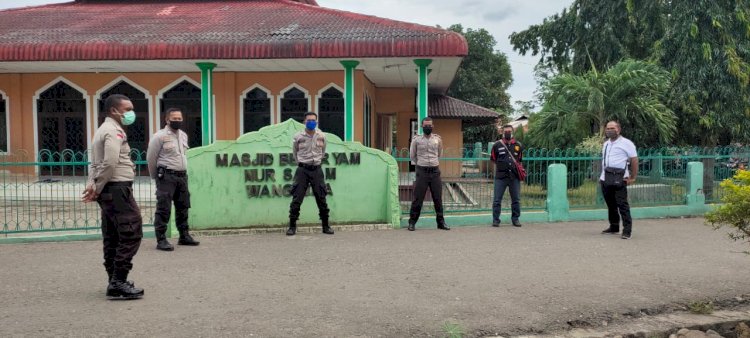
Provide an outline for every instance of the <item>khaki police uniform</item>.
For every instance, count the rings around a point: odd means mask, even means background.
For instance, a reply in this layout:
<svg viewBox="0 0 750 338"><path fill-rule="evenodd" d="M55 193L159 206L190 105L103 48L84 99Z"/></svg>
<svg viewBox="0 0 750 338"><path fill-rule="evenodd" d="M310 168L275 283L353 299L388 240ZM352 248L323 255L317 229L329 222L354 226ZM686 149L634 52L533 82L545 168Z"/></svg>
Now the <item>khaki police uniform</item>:
<svg viewBox="0 0 750 338"><path fill-rule="evenodd" d="M155 234L158 240L166 238L166 229L170 218L172 203L175 205L176 226L181 234L185 233L189 230L188 221L188 213L190 206L190 194L188 186L187 165L187 158L186 153L189 148L187 134L181 130L174 130L168 126L165 127L153 135L149 143L147 154L147 159L150 176L155 179L157 204L154 219Z"/></svg>
<svg viewBox="0 0 750 338"><path fill-rule="evenodd" d="M305 131L301 131L293 137L292 144L293 155L298 165L295 174L291 192L293 199L290 206L290 222L294 226L299 218L300 208L309 185L311 188L316 201L319 211L319 215L323 225L324 229L328 228L329 210L326 200L327 190L321 165L326 149L326 136L321 130L316 129L314 134L310 135Z"/></svg>
<svg viewBox="0 0 750 338"><path fill-rule="evenodd" d="M88 185L93 185L98 196L97 201L101 209L101 225L104 249L104 266L110 276L114 275L116 280L125 281L129 272L132 268L132 259L138 252L143 234L142 229L142 219L140 210L134 198L132 186L135 174L135 166L130 157L130 149L126 132L115 119L107 117L103 124L99 127L94 136L89 171Z"/></svg>
<svg viewBox="0 0 750 338"><path fill-rule="evenodd" d="M426 192L429 186L436 216L437 226L445 226L444 213L442 202L442 187L441 174L439 168L439 158L443 151L442 140L439 135L433 133L429 136L423 135L418 135L414 136L410 148L410 155L411 163L416 166L416 179L413 199L410 211L409 225L415 225L420 216Z"/></svg>

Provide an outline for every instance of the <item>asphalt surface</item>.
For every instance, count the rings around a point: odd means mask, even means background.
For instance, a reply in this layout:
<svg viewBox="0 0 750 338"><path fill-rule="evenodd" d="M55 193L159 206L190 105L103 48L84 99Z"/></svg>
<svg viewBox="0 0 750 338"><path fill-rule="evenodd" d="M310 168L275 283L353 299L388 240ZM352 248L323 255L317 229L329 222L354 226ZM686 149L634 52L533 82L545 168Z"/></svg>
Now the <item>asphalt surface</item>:
<svg viewBox="0 0 750 338"><path fill-rule="evenodd" d="M444 322L457 323L471 336L563 329L567 321L610 313L620 313L677 302L727 298L750 293L750 256L741 253L748 245L730 241L723 230L715 231L697 219L636 220L632 240L601 234L604 222L528 224L521 228L462 227L445 232L433 229L338 232L334 235L302 234L289 238L281 234L268 234L196 238L202 241L199 247L176 246L175 252L156 252L153 238L144 241L134 261L135 267L129 279L145 289L145 298L133 301L109 301L105 299L106 275L101 264L101 245L99 241L0 245L0 336L37 336L219 337L228 336L287 337L385 337L442 336Z"/></svg>

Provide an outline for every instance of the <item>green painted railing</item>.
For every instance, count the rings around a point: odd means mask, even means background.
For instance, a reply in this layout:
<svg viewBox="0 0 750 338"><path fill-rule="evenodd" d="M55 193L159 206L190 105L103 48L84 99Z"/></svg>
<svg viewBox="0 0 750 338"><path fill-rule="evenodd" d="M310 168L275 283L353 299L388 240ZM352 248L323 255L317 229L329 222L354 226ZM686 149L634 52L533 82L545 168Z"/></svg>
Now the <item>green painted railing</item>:
<svg viewBox="0 0 750 338"><path fill-rule="evenodd" d="M100 226L100 211L95 203L80 203L80 194L84 190L88 171L88 153L69 150L58 152L44 150L35 155L22 150L0 155L0 178L2 206L0 210L0 235L54 231L98 231ZM718 202L723 194L719 182L734 175L737 169L747 165L750 154L749 147L723 147L719 148L667 148L639 150L639 183L629 188L631 204L635 206L680 205L685 203L685 185L688 162L697 161L704 163L705 170L703 191L709 203ZM598 153L568 150L527 149L524 153L524 163L528 173L527 181L522 186L522 209L527 210L546 210L548 168L552 164L561 163L566 165L568 178L567 194L571 209L605 208L598 187L601 159ZM443 198L446 211L450 213L486 212L492 209L494 175L494 166L489 160L490 144L477 144L463 149L446 149L441 160L441 170L444 183ZM134 183L134 191L146 224L152 224L155 203L153 182L148 176L144 152L134 150L131 155L135 163L138 176ZM406 214L410 205L414 175L408 156L408 149L393 150L392 154L397 160L400 170L399 186L402 212ZM507 194L503 199L503 213L509 212L510 200ZM428 213L432 211L429 197L423 211Z"/></svg>
<svg viewBox="0 0 750 338"><path fill-rule="evenodd" d="M29 156L29 152L21 151L0 155L0 180L2 204L0 211L0 234L10 234L65 231L94 232L100 230L100 209L96 203L80 203L80 196L85 187L88 174L88 153L68 150L57 152L42 150L35 156ZM130 154L136 165L137 178L134 183L134 192L146 224L152 224L154 205L154 187L146 171L145 152L134 151Z"/></svg>
<svg viewBox="0 0 750 338"><path fill-rule="evenodd" d="M630 202L632 206L680 205L685 203L685 182L688 162L694 161L703 162L705 169L703 192L708 203L719 202L723 194L719 182L733 176L737 169L747 165L750 157L750 147L728 147L706 148L690 147L680 148L639 149L639 177L636 185L629 187ZM522 184L521 201L523 210L538 210L546 208L547 175L549 166L556 163L565 164L567 168L567 191L571 209L605 208L598 181L601 173L601 152L581 151L574 149L526 149L522 160L528 174L527 180ZM446 149L441 160L441 169L443 180L450 183L444 185L443 197L446 212L460 213L465 212L488 211L492 209L494 173L494 166L488 158L492 144L476 144L462 149ZM401 175L400 183L403 214L407 214L411 198L411 188L414 180L413 167L410 163L408 149L395 149L391 152L399 164ZM510 204L509 196L506 192L502 205L503 213L508 212ZM427 202L425 210L430 213L431 207Z"/></svg>

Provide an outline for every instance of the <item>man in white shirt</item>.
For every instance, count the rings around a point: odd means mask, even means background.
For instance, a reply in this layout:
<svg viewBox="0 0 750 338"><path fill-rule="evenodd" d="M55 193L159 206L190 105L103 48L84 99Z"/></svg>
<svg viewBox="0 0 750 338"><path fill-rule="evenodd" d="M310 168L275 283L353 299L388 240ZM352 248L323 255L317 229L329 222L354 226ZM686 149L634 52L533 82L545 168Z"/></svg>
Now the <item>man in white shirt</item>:
<svg viewBox="0 0 750 338"><path fill-rule="evenodd" d="M607 140L603 143L602 154L602 171L600 177L600 182L603 195L608 208L609 227L601 233L606 234L618 234L621 218L623 227L621 239L630 239L632 231L632 221L627 194L627 186L635 183L638 172L638 160L636 148L632 141L620 135L621 127L618 122L611 121L606 124L605 133Z"/></svg>

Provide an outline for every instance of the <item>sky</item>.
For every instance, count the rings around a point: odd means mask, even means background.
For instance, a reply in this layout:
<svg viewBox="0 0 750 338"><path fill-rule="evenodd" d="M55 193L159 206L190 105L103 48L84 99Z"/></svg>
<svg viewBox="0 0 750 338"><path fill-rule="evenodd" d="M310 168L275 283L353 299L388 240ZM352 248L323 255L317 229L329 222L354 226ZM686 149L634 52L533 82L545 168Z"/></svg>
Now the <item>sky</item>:
<svg viewBox="0 0 750 338"><path fill-rule="evenodd" d="M512 69L514 81L509 90L512 102L534 100L537 86L533 70L539 57L522 56L513 51L508 37L511 33L523 30L534 24L541 23L543 19L560 11L571 4L572 0L432 0L317 0L320 6L431 26L439 25L445 27L459 23L466 28L478 29L483 28L490 32L497 41L496 49L506 54ZM0 9L53 3L66 2L70 0L0 0Z"/></svg>

